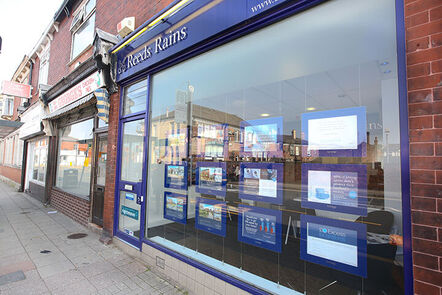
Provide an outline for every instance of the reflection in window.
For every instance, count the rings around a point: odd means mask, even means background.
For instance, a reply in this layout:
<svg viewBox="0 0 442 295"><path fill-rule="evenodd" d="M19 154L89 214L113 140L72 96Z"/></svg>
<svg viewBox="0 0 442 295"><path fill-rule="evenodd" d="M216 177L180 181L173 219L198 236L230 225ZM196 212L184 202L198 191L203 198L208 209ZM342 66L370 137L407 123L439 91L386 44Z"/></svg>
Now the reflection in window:
<svg viewBox="0 0 442 295"><path fill-rule="evenodd" d="M146 109L147 88L147 84L146 80L142 80L125 88L125 91L123 101L123 116L143 111Z"/></svg>
<svg viewBox="0 0 442 295"><path fill-rule="evenodd" d="M394 1L377 0L372 2L342 0L328 2L156 74L152 78L151 114L149 130L148 191L146 237L179 253L186 246L188 255L223 271L225 263L233 266L231 274L247 281L245 272L257 275L252 283L276 293L283 288L287 293L374 294L402 294L402 245L390 243L390 234L402 235L401 188L399 149L399 124L396 62ZM339 156L307 148L307 132L303 131L303 115L325 111L338 114L349 107L364 111L363 128L357 130L365 140L362 153L343 153ZM170 191L187 195L187 221L179 223L164 215L165 195ZM188 170L188 190L164 188L167 164L184 164ZM304 167L317 167L322 178L303 186ZM202 162L225 168L226 184L221 173L207 169L204 173L196 170ZM198 189L203 179L205 187L220 187L221 192ZM303 197L309 188L316 195L303 203ZM356 121L352 120L328 120L330 125ZM226 222L226 232L220 232L219 221ZM225 209L226 219L211 204ZM179 211L181 204L171 202L169 207ZM355 198L367 196L365 202L356 203ZM325 128L320 126L315 128L327 135ZM319 148L326 149L325 141L320 141ZM335 240L330 233L337 233L341 237ZM365 206L365 210L354 210L358 206ZM331 256L332 249L342 249ZM340 144L329 149L341 149ZM343 242L342 235L350 238ZM279 198L282 189L282 206ZM195 206L205 202L207 206ZM200 218L205 218L203 227Z"/></svg>
<svg viewBox="0 0 442 295"><path fill-rule="evenodd" d="M75 58L79 54L88 46L92 43L94 34L95 24L95 14L94 12L84 24L74 33L72 43L72 58Z"/></svg>
<svg viewBox="0 0 442 295"><path fill-rule="evenodd" d="M59 132L59 142L56 186L66 191L75 195L85 197L89 196L90 189L91 171L92 148L93 140L93 118L85 121L70 125L60 129Z"/></svg>
<svg viewBox="0 0 442 295"><path fill-rule="evenodd" d="M144 119L141 120L139 120L126 123L123 126L123 140L122 138L123 145L122 149L121 172L121 180L125 181L134 182L142 182L142 168L144 153Z"/></svg>

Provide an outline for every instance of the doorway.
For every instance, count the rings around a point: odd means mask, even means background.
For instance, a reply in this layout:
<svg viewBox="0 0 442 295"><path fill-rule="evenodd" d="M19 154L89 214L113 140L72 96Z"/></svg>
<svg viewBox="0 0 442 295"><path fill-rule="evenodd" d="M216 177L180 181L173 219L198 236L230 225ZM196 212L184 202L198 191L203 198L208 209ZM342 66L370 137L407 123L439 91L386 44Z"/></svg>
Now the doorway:
<svg viewBox="0 0 442 295"><path fill-rule="evenodd" d="M97 225L103 226L103 214L104 204L105 182L106 173L107 151L107 146L108 140L107 133L102 134L97 134L97 139L95 161L95 178L93 190L92 218L92 222Z"/></svg>

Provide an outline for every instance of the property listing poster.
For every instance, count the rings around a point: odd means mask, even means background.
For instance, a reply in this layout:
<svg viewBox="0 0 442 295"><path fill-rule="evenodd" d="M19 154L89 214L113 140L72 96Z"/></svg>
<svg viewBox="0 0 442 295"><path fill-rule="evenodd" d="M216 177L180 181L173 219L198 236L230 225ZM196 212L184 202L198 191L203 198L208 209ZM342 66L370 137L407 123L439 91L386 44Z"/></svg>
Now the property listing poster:
<svg viewBox="0 0 442 295"><path fill-rule="evenodd" d="M202 157L217 158L223 158L227 152L227 143L226 136L227 124L210 124L198 122L197 131L198 140L200 146L198 150L198 154Z"/></svg>
<svg viewBox="0 0 442 295"><path fill-rule="evenodd" d="M281 116L276 118L271 118L243 121L241 123L241 128L243 135L243 141L242 154L245 156L257 156L282 157L282 132L283 120Z"/></svg>
<svg viewBox="0 0 442 295"><path fill-rule="evenodd" d="M183 189L187 189L187 163L185 162L182 164L166 164L165 167L165 187L168 188Z"/></svg>
<svg viewBox="0 0 442 295"><path fill-rule="evenodd" d="M222 162L197 162L196 169L197 167L196 175L197 179L197 183L196 192L224 196L226 191L226 163Z"/></svg>
<svg viewBox="0 0 442 295"><path fill-rule="evenodd" d="M165 200L164 201L164 218L185 224L187 220L187 195L178 194L170 192L165 192L164 195Z"/></svg>
<svg viewBox="0 0 442 295"><path fill-rule="evenodd" d="M280 211L276 210L240 205L238 208L239 212L238 233L238 239L243 242L259 247L268 249L277 252L281 252L281 222L282 216Z"/></svg>
<svg viewBox="0 0 442 295"><path fill-rule="evenodd" d="M240 167L240 198L268 202L276 204L282 204L283 198L282 199L283 190L282 192L283 174L283 164L279 163L241 163Z"/></svg>
<svg viewBox="0 0 442 295"><path fill-rule="evenodd" d="M367 170L365 165L341 164L320 164L304 163L302 166L302 207L307 208L335 211L366 216L367 214L367 201L366 197L367 181Z"/></svg>
<svg viewBox="0 0 442 295"><path fill-rule="evenodd" d="M367 139L366 132L367 128L366 123L366 107L351 108L307 113L302 114L302 124L303 156L305 157L315 155L322 157L362 157L366 156L366 147Z"/></svg>
<svg viewBox="0 0 442 295"><path fill-rule="evenodd" d="M196 208L196 227L211 233L223 236L227 235L226 234L226 202L210 199L198 198Z"/></svg>
<svg viewBox="0 0 442 295"><path fill-rule="evenodd" d="M364 224L330 219L313 216L309 216L301 215L301 258L308 261L364 277L367 275L366 262L366 225Z"/></svg>

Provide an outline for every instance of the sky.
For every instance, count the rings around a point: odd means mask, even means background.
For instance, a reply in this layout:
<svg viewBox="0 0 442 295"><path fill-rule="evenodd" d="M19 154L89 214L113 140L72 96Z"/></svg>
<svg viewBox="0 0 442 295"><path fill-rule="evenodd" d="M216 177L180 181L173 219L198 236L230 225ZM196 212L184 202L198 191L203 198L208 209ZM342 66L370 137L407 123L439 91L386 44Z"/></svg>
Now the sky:
<svg viewBox="0 0 442 295"><path fill-rule="evenodd" d="M10 80L18 67L24 56L29 54L51 21L55 13L62 4L63 0L0 0L0 35L2 38L2 47L0 55L0 81L5 80Z"/></svg>

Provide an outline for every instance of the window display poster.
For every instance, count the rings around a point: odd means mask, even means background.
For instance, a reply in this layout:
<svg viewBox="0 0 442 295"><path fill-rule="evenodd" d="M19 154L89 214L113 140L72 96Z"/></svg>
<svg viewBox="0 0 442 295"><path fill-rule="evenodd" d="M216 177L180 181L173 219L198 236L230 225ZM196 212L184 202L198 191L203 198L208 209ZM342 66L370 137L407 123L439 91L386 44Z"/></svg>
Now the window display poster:
<svg viewBox="0 0 442 295"><path fill-rule="evenodd" d="M202 157L222 158L226 155L228 150L227 129L228 124L209 124L198 122L198 128L197 134L199 138L198 141L201 147L198 150L198 155Z"/></svg>
<svg viewBox="0 0 442 295"><path fill-rule="evenodd" d="M267 202L282 205L283 201L283 191L282 187L283 183L283 163L241 163L240 168L240 177L239 198L244 199Z"/></svg>
<svg viewBox="0 0 442 295"><path fill-rule="evenodd" d="M306 113L302 114L302 122L303 156L306 157L317 153L319 157L366 157L367 134L366 119L366 107L357 107L352 108L325 111Z"/></svg>
<svg viewBox="0 0 442 295"><path fill-rule="evenodd" d="M187 190L187 162L183 162L180 164L166 164L165 167L165 182L164 186L167 188L171 188L178 189Z"/></svg>
<svg viewBox="0 0 442 295"><path fill-rule="evenodd" d="M227 179L226 172L226 162L197 162L196 167L196 192L220 196L225 196L226 192L226 183Z"/></svg>
<svg viewBox="0 0 442 295"><path fill-rule="evenodd" d="M367 168L365 165L349 164L325 164L303 163L301 167L302 170L301 203L302 208L308 208L339 212L363 216L367 216Z"/></svg>
<svg viewBox="0 0 442 295"><path fill-rule="evenodd" d="M170 133L167 134L167 144L166 155L170 157L171 159L176 158L183 158L187 157L187 144L188 140L187 135L187 128L175 128L177 129L172 128L170 132Z"/></svg>
<svg viewBox="0 0 442 295"><path fill-rule="evenodd" d="M253 245L257 247L264 248L276 252L281 252L281 242L282 232L281 225L282 215L281 211L277 210L242 205L238 205L238 240L245 243Z"/></svg>
<svg viewBox="0 0 442 295"><path fill-rule="evenodd" d="M282 146L283 118L281 117L277 117L275 118L269 118L245 121L240 122L241 130L243 135L243 139L241 151L241 156L259 156L263 155L269 157L282 157L283 153Z"/></svg>
<svg viewBox="0 0 442 295"><path fill-rule="evenodd" d="M196 228L215 234L225 237L226 235L226 202L221 201L212 199L197 198L196 208L196 222L195 224Z"/></svg>
<svg viewBox="0 0 442 295"><path fill-rule="evenodd" d="M184 224L188 223L187 222L187 195L185 195L169 192L164 192L164 218L177 222Z"/></svg>
<svg viewBox="0 0 442 295"><path fill-rule="evenodd" d="M313 216L301 215L301 234L300 255L301 259L363 277L367 277L367 264L366 259L367 253L366 226L365 224L325 218Z"/></svg>

